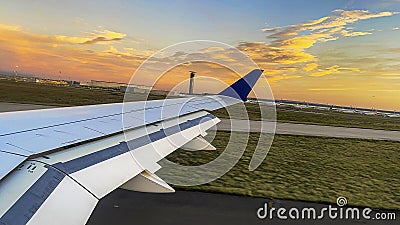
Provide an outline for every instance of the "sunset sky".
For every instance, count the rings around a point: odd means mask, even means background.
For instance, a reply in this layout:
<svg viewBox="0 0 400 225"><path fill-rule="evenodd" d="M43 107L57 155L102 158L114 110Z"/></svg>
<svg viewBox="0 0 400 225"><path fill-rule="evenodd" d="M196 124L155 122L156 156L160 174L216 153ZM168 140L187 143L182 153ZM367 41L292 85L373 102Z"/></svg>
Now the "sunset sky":
<svg viewBox="0 0 400 225"><path fill-rule="evenodd" d="M394 110L400 110L400 0L337 0L317 1L313 0L245 1L159 1L64 1L4 0L0 8L0 71L13 71L45 77L90 81L91 79L128 82L141 63L158 50L177 43L192 40L211 40L225 43L247 54L265 73L276 99L286 99ZM188 70L195 70L202 75L216 78L228 82L237 78L232 72L220 66L207 63L191 63L173 68L166 79L161 79L157 84L159 88L168 89L188 78ZM221 55L221 49L215 47L204 49L207 57L227 57ZM209 83L198 82L195 91L209 91ZM158 63L173 63L176 56L160 58ZM179 57L189 59L194 55L179 51ZM143 77L143 85L147 82Z"/></svg>

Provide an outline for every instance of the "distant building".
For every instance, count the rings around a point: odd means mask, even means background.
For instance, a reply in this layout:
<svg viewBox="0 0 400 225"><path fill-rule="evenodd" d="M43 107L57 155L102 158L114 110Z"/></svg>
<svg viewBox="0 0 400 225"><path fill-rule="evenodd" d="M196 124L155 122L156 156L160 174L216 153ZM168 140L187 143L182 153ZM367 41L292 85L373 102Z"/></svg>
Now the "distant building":
<svg viewBox="0 0 400 225"><path fill-rule="evenodd" d="M26 77L18 76L14 76L14 80L20 82L35 82L35 78L33 77Z"/></svg>
<svg viewBox="0 0 400 225"><path fill-rule="evenodd" d="M114 82L104 81L95 80L91 80L91 82L87 84L90 86L95 87L107 88L120 89L121 86L127 86L127 84L125 83Z"/></svg>
<svg viewBox="0 0 400 225"><path fill-rule="evenodd" d="M105 88L117 89L124 92L125 92L128 90L132 93L149 93L152 89L152 87L150 86L133 84L129 84L117 82L102 81L94 80L90 80L92 81L88 83L87 86Z"/></svg>
<svg viewBox="0 0 400 225"><path fill-rule="evenodd" d="M149 93L152 89L152 87L151 86L139 85L134 84L130 84L128 85L120 86L120 88L119 89L124 92L129 91L131 93Z"/></svg>
<svg viewBox="0 0 400 225"><path fill-rule="evenodd" d="M58 85L65 86L70 84L67 81L63 80L58 80L48 79L34 78L33 82L39 83L42 84Z"/></svg>
<svg viewBox="0 0 400 225"><path fill-rule="evenodd" d="M71 80L73 81L65 81L69 84L67 85L74 86L80 86L80 82L79 81L75 81Z"/></svg>

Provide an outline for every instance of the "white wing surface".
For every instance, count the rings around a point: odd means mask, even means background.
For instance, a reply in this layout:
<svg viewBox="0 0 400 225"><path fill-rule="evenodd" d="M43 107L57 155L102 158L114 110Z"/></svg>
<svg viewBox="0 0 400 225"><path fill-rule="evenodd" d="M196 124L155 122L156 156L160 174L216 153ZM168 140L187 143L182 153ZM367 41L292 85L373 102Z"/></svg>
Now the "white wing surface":
<svg viewBox="0 0 400 225"><path fill-rule="evenodd" d="M61 108L4 113L0 114L0 224L8 225L37 224L43 225L52 224L84 224L100 199L112 191L119 187L131 190L149 192L174 192L172 188L154 173L162 167L156 163L180 147L195 150L210 150L214 148L202 138L206 131L218 123L219 119L207 112L246 100L248 94L261 74L261 70L254 70L218 95L164 100Z"/></svg>

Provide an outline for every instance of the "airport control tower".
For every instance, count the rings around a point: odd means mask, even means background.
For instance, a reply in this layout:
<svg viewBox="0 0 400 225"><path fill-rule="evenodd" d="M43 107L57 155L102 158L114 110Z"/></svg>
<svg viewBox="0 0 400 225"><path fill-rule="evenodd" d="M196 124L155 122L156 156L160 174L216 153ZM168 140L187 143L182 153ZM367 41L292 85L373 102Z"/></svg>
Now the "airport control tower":
<svg viewBox="0 0 400 225"><path fill-rule="evenodd" d="M189 71L190 73L190 78L189 91L189 95L192 95L193 94L194 84L194 80L196 72L194 71Z"/></svg>

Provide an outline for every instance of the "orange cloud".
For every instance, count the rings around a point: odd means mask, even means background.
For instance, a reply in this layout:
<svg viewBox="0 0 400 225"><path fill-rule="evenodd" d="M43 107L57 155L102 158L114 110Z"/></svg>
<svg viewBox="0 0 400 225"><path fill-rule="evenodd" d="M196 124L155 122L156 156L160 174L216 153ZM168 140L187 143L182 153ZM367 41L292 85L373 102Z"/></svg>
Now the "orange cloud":
<svg viewBox="0 0 400 225"><path fill-rule="evenodd" d="M316 41L311 35L309 36L300 36L285 40L284 40L280 43L280 47L282 48L301 49L305 49L309 48L314 45L314 44Z"/></svg>
<svg viewBox="0 0 400 225"><path fill-rule="evenodd" d="M320 69L316 72L313 72L310 76L318 77L323 76L334 73L338 72L340 67L337 65L333 65L335 66L327 67L329 68L322 70L324 69Z"/></svg>
<svg viewBox="0 0 400 225"><path fill-rule="evenodd" d="M271 83L272 83L282 80L293 79L300 78L303 76L289 75L277 75L279 76L267 77L267 80Z"/></svg>
<svg viewBox="0 0 400 225"><path fill-rule="evenodd" d="M73 36L58 35L52 36L40 34L32 33L25 31L19 26L11 26L0 24L0 32L3 36L2 39L15 38L21 41L32 42L40 42L56 44L93 44L112 41L122 40L127 35L122 33L107 30L92 32L94 33L89 33L87 37Z"/></svg>
<svg viewBox="0 0 400 225"><path fill-rule="evenodd" d="M17 26L9 26L0 24L0 55L2 59L0 63L0 68L4 70L10 70L11 65L19 65L19 72L25 72L34 73L39 76L58 76L61 70L65 76L80 80L99 79L126 81L132 74L135 68L145 59L139 55L140 51L135 51L139 54L136 55L127 51L118 51L116 47L110 46L104 50L103 44L96 47L92 44L111 43L111 41L121 40L127 35L120 33L107 30L90 33L85 37L58 35L53 36L29 32Z"/></svg>
<svg viewBox="0 0 400 225"><path fill-rule="evenodd" d="M318 64L314 63L309 63L311 64L306 64L303 68L303 70L307 71L311 71L317 68L318 66Z"/></svg>
<svg viewBox="0 0 400 225"><path fill-rule="evenodd" d="M54 38L56 42L71 44L97 44L97 43L113 41L122 40L127 35L122 33L106 30L103 31L96 32L94 33L90 33L88 37L81 37L69 36L59 35L52 37Z"/></svg>
<svg viewBox="0 0 400 225"><path fill-rule="evenodd" d="M351 90L348 88L312 88L307 90L311 91L342 91Z"/></svg>
<svg viewBox="0 0 400 225"><path fill-rule="evenodd" d="M340 72L341 71L349 71L356 72L360 72L362 71L358 68L351 68L341 67L337 65L335 65L330 67L329 67L325 69L320 69L317 71L310 74L310 76L317 77L323 76Z"/></svg>
<svg viewBox="0 0 400 225"><path fill-rule="evenodd" d="M19 31L22 29L18 26L13 26L2 24L0 24L0 31L3 30L18 31Z"/></svg>

